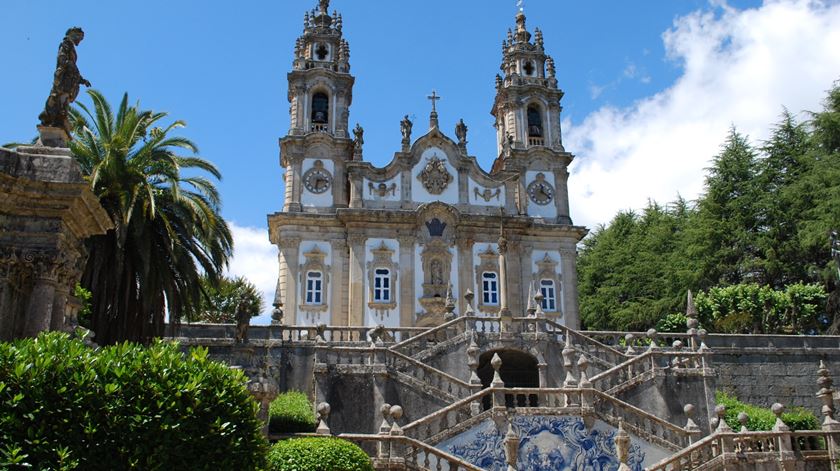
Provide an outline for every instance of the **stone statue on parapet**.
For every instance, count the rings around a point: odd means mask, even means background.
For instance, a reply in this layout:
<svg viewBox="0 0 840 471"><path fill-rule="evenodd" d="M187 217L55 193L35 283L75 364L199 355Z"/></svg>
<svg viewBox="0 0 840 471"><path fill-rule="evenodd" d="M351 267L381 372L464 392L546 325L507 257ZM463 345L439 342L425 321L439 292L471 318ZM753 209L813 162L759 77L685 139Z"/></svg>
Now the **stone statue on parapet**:
<svg viewBox="0 0 840 471"><path fill-rule="evenodd" d="M68 115L70 104L76 100L81 84L90 87L90 82L82 77L76 65L77 59L76 47L84 38L84 33L81 28L73 27L68 30L59 47L57 62L52 88L43 111L39 116L42 125L38 127L44 137L42 128L56 128L65 132L68 140L71 133L71 127ZM50 145L44 141L43 145Z"/></svg>
<svg viewBox="0 0 840 471"><path fill-rule="evenodd" d="M468 128L465 123L463 119L459 119L461 120L456 124L455 133L458 140L458 144L463 147L467 144L467 134Z"/></svg>
<svg viewBox="0 0 840 471"><path fill-rule="evenodd" d="M361 125L357 123L353 131L354 137L354 142L353 140L354 148L354 160L361 160L364 142L364 130Z"/></svg>
<svg viewBox="0 0 840 471"><path fill-rule="evenodd" d="M251 316L251 315L248 311L246 302L243 298L238 304L236 314L236 324L235 343L248 343L248 332Z"/></svg>
<svg viewBox="0 0 840 471"><path fill-rule="evenodd" d="M402 136L402 142L404 146L410 144L413 124L408 115L406 115L400 123Z"/></svg>

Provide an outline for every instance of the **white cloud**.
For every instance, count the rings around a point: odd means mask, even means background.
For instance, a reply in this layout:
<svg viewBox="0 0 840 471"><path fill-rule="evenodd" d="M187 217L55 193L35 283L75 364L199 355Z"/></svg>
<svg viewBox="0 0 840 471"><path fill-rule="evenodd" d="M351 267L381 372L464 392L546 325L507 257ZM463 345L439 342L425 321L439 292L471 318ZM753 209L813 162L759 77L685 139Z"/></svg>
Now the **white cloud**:
<svg viewBox="0 0 840 471"><path fill-rule="evenodd" d="M683 72L671 87L622 109L604 107L588 116L578 126L566 121L566 147L577 155L570 181L570 197L575 223L591 226L608 222L618 210L643 207L650 198L663 202L673 201L678 193L692 200L702 191L704 170L718 151L730 126L734 125L756 142L766 138L771 125L777 121L784 105L794 113L804 110L819 110L826 91L840 75L840 4L803 0L767 0L760 8L737 11L724 3L712 4L718 12L700 11L675 19L673 28L662 34L668 58L681 64Z"/></svg>
<svg viewBox="0 0 840 471"><path fill-rule="evenodd" d="M262 294L264 303L264 310L262 315L253 319L252 324L266 324L270 323L270 318L279 268L276 247L269 242L267 228L261 227L243 227L229 220L229 224L234 240L234 254L227 273L230 276L244 276L258 288Z"/></svg>

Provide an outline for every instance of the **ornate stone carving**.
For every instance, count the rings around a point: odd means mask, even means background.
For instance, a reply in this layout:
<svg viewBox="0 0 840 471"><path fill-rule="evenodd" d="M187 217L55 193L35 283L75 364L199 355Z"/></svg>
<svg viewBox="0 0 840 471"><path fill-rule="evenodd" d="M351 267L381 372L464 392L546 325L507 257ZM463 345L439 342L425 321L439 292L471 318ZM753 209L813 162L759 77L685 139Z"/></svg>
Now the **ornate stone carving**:
<svg viewBox="0 0 840 471"><path fill-rule="evenodd" d="M537 271L533 274L536 285L536 291L539 292L541 288L541 284L542 280L549 280L554 283L555 295L555 306L552 310L550 305L545 311L548 316L562 316L561 307L561 277L557 272L557 267L560 261L556 261L546 252L541 260L536 263L537 267Z"/></svg>
<svg viewBox="0 0 840 471"><path fill-rule="evenodd" d="M368 274L368 287L369 299L368 306L373 309L383 311L391 310L396 308L396 294L399 265L393 262L394 250L390 249L383 240L379 246L372 250L372 260L366 263L366 267ZM375 281L375 273L376 269L389 269L390 297L387 301L376 301L374 297Z"/></svg>
<svg viewBox="0 0 840 471"><path fill-rule="evenodd" d="M488 244L485 250L479 253L480 263L475 266L475 272L476 284L479 288L478 299L478 307L480 312L495 314L499 312L500 304L485 304L484 300L482 284L482 277L485 272L491 272L497 274L497 282L499 287L501 282L498 277L499 273L499 256L498 252L494 250L492 246Z"/></svg>
<svg viewBox="0 0 840 471"><path fill-rule="evenodd" d="M438 195L444 192L447 187L452 181L453 177L447 170L444 160L439 157L436 154L429 158L423 170L418 174L418 178L428 192L434 195Z"/></svg>
<svg viewBox="0 0 840 471"><path fill-rule="evenodd" d="M445 310L445 299L449 284L452 262L452 256L447 243L439 238L435 238L426 243L421 254L421 260L424 276L422 285L423 289L422 297L418 300L425 311L420 317L426 318L430 316L442 321Z"/></svg>
<svg viewBox="0 0 840 471"><path fill-rule="evenodd" d="M362 160L364 140L364 129L357 123L353 131L354 137L353 145L354 144L353 160Z"/></svg>
<svg viewBox="0 0 840 471"><path fill-rule="evenodd" d="M533 202L538 205L547 205L553 200L555 192L554 188L546 179L544 174L541 172L536 175L535 180L530 183L527 188L528 195Z"/></svg>
<svg viewBox="0 0 840 471"><path fill-rule="evenodd" d="M306 171L303 176L304 185L309 192L316 194L320 194L326 192L331 187L333 179L332 175L324 166L323 162L320 160L316 160L312 168Z"/></svg>
<svg viewBox="0 0 840 471"><path fill-rule="evenodd" d="M389 187L386 183L382 182L375 185L373 182L368 182L369 194L374 195L380 198L383 198L389 195L394 197L397 187L396 183L392 183Z"/></svg>
<svg viewBox="0 0 840 471"><path fill-rule="evenodd" d="M491 188L485 188L480 192L478 187L474 187L474 193L476 200L481 197L485 202L489 202L493 199L499 200L499 197L501 193L501 189L499 188L495 189L495 193Z"/></svg>
<svg viewBox="0 0 840 471"><path fill-rule="evenodd" d="M413 124L408 115L404 115L406 116L401 120L400 125L402 137L402 144L405 149L410 145L411 135Z"/></svg>
<svg viewBox="0 0 840 471"><path fill-rule="evenodd" d="M299 306L301 310L313 312L325 312L328 308L328 300L330 273L330 266L325 264L326 253L324 252L316 245L310 250L304 253L305 263L301 264L299 272L300 298L302 301ZM322 278L321 297L321 304L306 303L306 277L309 272L320 272Z"/></svg>

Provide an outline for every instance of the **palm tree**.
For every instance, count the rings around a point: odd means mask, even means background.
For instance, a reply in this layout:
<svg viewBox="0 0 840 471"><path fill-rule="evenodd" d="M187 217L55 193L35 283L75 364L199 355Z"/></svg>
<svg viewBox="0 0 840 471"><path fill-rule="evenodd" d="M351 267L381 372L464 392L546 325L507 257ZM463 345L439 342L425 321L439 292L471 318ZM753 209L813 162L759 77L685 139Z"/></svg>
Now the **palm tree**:
<svg viewBox="0 0 840 471"><path fill-rule="evenodd" d="M127 93L123 96L116 117L100 91L88 90L93 106L92 111L82 104L72 111L75 138L70 146L93 190L114 222L115 230L88 240L89 257L80 283L93 293L91 304L91 325L98 343L107 344L125 340L144 341L163 334L164 321L167 311L171 322L175 323L197 306L202 293L200 281L202 271L212 280L217 280L232 253L232 236L226 223L220 215L220 197L213 183L201 175L204 171L219 180L222 176L213 164L196 156L198 149L189 139L170 135L173 130L185 126L181 120L164 126L160 123L168 114L138 109L139 105L129 106ZM184 150L187 156L177 155Z"/></svg>

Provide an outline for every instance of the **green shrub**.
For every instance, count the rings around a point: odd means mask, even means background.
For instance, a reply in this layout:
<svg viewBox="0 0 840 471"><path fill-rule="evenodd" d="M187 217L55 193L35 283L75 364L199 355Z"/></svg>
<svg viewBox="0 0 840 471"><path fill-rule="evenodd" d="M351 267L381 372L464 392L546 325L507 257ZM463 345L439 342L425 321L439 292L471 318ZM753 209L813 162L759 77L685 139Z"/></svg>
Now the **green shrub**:
<svg viewBox="0 0 840 471"><path fill-rule="evenodd" d="M209 360L205 349L195 349L185 356L175 344L159 342L147 347L127 343L93 350L63 333L48 333L32 339L0 344L0 468L112 470L118 469L167 470L257 469L264 466L267 445L260 432L260 423L256 417L257 405L248 392L244 375L220 363Z"/></svg>
<svg viewBox="0 0 840 471"><path fill-rule="evenodd" d="M718 405L725 405L727 409L725 418L727 425L737 432L741 426L737 417L740 412L744 412L750 417L746 427L752 431L771 431L775 423L775 416L771 410L742 402L733 396L719 390L716 394L716 401ZM814 430L820 428L819 422L816 416L808 410L798 407L794 407L782 414L782 421L793 430Z"/></svg>
<svg viewBox="0 0 840 471"><path fill-rule="evenodd" d="M273 433L303 433L314 432L317 425L316 418L313 407L305 393L297 391L289 391L278 396L270 405L269 413L270 417L269 424L269 430Z"/></svg>
<svg viewBox="0 0 840 471"><path fill-rule="evenodd" d="M356 445L347 441L331 437L307 437L278 441L272 448L268 455L269 471L372 471L373 469L370 459L366 453Z"/></svg>

